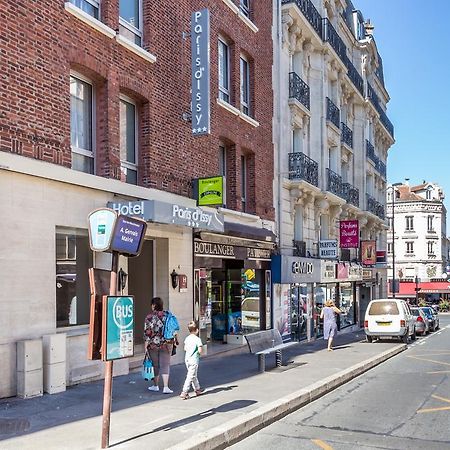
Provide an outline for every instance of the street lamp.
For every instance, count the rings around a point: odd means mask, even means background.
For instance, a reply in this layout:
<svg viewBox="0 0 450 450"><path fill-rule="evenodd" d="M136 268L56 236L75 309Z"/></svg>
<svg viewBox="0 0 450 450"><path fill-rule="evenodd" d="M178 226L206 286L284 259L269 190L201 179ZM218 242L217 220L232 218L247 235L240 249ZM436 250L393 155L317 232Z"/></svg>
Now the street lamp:
<svg viewBox="0 0 450 450"><path fill-rule="evenodd" d="M395 220L395 199L396 193L395 186L400 186L404 183L392 183L388 188L392 188L392 212L391 216L392 224L392 235L391 239L392 241L392 280L391 284L392 298L396 298L395 268L395 228L394 224Z"/></svg>

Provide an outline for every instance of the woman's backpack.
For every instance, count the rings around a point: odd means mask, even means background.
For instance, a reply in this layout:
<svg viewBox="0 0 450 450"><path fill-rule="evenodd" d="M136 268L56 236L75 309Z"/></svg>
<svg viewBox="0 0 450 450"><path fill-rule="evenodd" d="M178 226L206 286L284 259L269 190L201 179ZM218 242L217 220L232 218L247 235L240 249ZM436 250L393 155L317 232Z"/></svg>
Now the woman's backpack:
<svg viewBox="0 0 450 450"><path fill-rule="evenodd" d="M165 320L163 336L165 340L173 340L176 333L180 329L178 321L176 317L170 311L166 311L166 320Z"/></svg>

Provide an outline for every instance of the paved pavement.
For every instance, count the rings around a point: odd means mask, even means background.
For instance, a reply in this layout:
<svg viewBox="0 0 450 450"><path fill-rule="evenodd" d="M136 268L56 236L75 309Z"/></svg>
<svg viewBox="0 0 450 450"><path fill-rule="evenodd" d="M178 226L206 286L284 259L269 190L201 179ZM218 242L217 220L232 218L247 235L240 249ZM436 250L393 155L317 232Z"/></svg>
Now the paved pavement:
<svg viewBox="0 0 450 450"><path fill-rule="evenodd" d="M110 447L120 449L136 449L150 447L154 450L173 448L180 449L198 449L223 448L319 397L405 349L406 345L396 342L364 343L364 332L340 334L335 341L336 350L328 353L324 340L292 346L283 353L284 366L276 369L273 354L267 357L267 372L258 374L256 356L249 354L246 346L225 354L206 357L200 361L199 379L206 392L200 397L183 401L178 396L186 372L183 364L172 367L170 386L176 391L173 395L149 392L145 381L136 373L114 379ZM100 449L103 382L94 382L71 387L64 393L25 400L15 398L0 400L0 449Z"/></svg>
<svg viewBox="0 0 450 450"><path fill-rule="evenodd" d="M232 446L232 450L252 450L256 449L273 450L318 450L322 449L347 450L403 449L414 450L450 450L450 379L449 375L450 357L449 341L450 337L450 316L441 316L441 330L419 338L405 351L335 390L327 395L279 420Z"/></svg>

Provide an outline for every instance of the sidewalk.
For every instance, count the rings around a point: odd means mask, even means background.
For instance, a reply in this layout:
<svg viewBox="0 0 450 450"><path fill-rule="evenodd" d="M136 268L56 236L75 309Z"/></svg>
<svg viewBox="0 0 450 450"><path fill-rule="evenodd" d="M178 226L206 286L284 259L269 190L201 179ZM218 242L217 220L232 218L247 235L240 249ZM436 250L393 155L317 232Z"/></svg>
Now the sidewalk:
<svg viewBox="0 0 450 450"><path fill-rule="evenodd" d="M363 342L364 331L339 335L335 341L336 351L327 352L324 340L293 346L283 353L284 366L276 369L273 354L267 357L267 372L258 374L256 355L249 354L246 347L221 355L210 356L201 360L199 372L200 383L207 389L203 396L183 401L178 397L185 375L185 368L182 364L172 367L170 382L174 395L150 392L146 388L148 383L141 379L140 373L114 378L110 442L111 448L124 449L150 448L160 450L174 446L178 449L223 448L326 393L403 350L407 347L397 342L388 342L369 344ZM71 387L64 393L25 400L15 398L0 400L0 449L100 449L103 381Z"/></svg>

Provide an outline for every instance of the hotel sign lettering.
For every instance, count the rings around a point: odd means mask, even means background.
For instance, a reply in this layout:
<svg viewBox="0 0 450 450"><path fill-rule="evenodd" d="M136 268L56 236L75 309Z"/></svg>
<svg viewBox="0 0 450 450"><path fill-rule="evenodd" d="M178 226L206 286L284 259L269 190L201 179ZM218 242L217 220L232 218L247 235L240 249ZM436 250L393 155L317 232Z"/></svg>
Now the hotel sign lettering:
<svg viewBox="0 0 450 450"><path fill-rule="evenodd" d="M191 19L191 52L192 92L191 97L192 103L192 135L197 136L206 135L210 133L210 17L208 8L193 12Z"/></svg>

